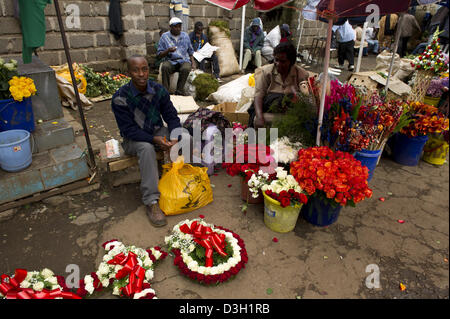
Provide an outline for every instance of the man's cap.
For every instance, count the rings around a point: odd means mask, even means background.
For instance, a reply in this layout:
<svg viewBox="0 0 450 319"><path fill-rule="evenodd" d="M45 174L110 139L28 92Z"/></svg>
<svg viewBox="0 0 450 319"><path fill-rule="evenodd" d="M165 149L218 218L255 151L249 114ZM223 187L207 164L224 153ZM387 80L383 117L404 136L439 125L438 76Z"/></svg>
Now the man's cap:
<svg viewBox="0 0 450 319"><path fill-rule="evenodd" d="M169 24L170 26L178 24L182 24L182 20L181 19L177 17L174 17L170 19Z"/></svg>
<svg viewBox="0 0 450 319"><path fill-rule="evenodd" d="M290 35L290 29L288 24L282 24L281 29L285 31Z"/></svg>
<svg viewBox="0 0 450 319"><path fill-rule="evenodd" d="M258 18L254 18L252 21L251 26L254 26L255 25L260 27L261 26L260 19Z"/></svg>

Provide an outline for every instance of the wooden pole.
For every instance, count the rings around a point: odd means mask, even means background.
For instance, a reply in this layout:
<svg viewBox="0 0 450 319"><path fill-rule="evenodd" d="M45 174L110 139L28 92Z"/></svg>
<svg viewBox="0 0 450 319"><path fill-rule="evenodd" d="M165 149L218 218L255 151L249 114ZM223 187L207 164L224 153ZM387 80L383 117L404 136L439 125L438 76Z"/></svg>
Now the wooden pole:
<svg viewBox="0 0 450 319"><path fill-rule="evenodd" d="M55 9L60 29L63 44L65 53L72 82L75 94L77 104L83 128L87 146L89 155L90 165L91 169L95 169L96 167L95 159L91 144L82 106L77 85L76 80L73 69L72 62L65 32L64 25L62 21L60 9L58 0L54 0Z"/></svg>
<svg viewBox="0 0 450 319"><path fill-rule="evenodd" d="M402 22L403 22L404 13L401 13L397 26L395 37L394 48L392 53L392 57L390 63L388 74L385 87L385 92L387 96L388 91L388 87L393 68L395 57L397 51L400 38Z"/></svg>
<svg viewBox="0 0 450 319"><path fill-rule="evenodd" d="M364 46L365 36L367 28L367 22L365 22L363 28L361 39L361 40L358 57L357 64L355 72L359 72L360 71L361 61L362 59Z"/></svg>
<svg viewBox="0 0 450 319"><path fill-rule="evenodd" d="M323 71L322 88L320 104L319 113L318 124L316 138L316 145L320 147L321 126L322 128L325 101L328 78L328 73L330 56L330 52L332 36L333 19L331 16L328 20L328 25L327 38L325 54L324 68ZM335 0L330 0L328 10L332 12L334 11L334 6Z"/></svg>

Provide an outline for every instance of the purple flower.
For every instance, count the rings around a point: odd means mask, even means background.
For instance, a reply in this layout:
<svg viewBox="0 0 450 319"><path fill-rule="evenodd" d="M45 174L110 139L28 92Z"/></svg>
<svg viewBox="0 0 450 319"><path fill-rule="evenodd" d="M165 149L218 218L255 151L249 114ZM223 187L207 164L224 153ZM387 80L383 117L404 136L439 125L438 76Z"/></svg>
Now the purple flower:
<svg viewBox="0 0 450 319"><path fill-rule="evenodd" d="M449 85L449 79L448 77L440 79L441 78L434 78L431 82L427 90L427 95L432 97L437 98L441 97L444 92L444 87L448 87Z"/></svg>

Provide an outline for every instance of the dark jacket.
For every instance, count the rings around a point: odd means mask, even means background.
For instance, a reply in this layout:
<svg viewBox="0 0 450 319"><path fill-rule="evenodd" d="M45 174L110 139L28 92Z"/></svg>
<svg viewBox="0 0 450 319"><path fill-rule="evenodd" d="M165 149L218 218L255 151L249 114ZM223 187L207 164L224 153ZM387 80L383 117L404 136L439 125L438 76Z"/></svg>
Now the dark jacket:
<svg viewBox="0 0 450 319"><path fill-rule="evenodd" d="M262 30L260 28L260 32L259 34L256 38L252 45L250 44L252 37L252 35L251 26L246 28L244 35L244 49L250 49L254 52L258 50L261 50L264 44L264 34Z"/></svg>

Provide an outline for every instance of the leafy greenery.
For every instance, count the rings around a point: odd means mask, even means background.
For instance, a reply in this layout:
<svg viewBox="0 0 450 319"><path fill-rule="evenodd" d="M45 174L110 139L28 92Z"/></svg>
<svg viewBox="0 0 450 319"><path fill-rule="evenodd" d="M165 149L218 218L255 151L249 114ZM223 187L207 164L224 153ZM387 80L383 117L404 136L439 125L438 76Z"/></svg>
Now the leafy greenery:
<svg viewBox="0 0 450 319"><path fill-rule="evenodd" d="M216 266L223 263L226 263L229 258L233 255L233 250L231 244L229 244L225 239L226 245L224 251L226 252L227 256L223 256L218 253L215 250L212 257L213 259L213 266ZM199 266L205 266L206 261L205 252L205 248L199 245L196 245L196 249L190 253L190 255L193 259L194 260L198 262Z"/></svg>
<svg viewBox="0 0 450 319"><path fill-rule="evenodd" d="M12 59L8 62L6 64L4 59L0 58L0 100L6 99L10 99L12 97L10 92L9 89L9 83L8 83L12 78L14 76L18 76L17 67L17 61Z"/></svg>
<svg viewBox="0 0 450 319"><path fill-rule="evenodd" d="M202 73L198 75L197 76L192 83L195 87L196 96L196 100L204 101L210 94L216 92L219 87L219 82L210 74L206 73Z"/></svg>
<svg viewBox="0 0 450 319"><path fill-rule="evenodd" d="M229 39L231 36L229 28L229 24L227 21L221 20L214 20L209 23L209 26L215 26L217 27L226 34ZM208 37L211 38L211 34L208 34Z"/></svg>
<svg viewBox="0 0 450 319"><path fill-rule="evenodd" d="M122 85L126 84L129 80L128 78L120 76L119 75L120 79L113 79L117 76L111 76L109 72L100 73L95 71L91 68L84 65L81 66L84 71L84 75L87 82L86 95L88 97L96 97L102 95L111 95L115 93Z"/></svg>
<svg viewBox="0 0 450 319"><path fill-rule="evenodd" d="M282 137L286 136L293 142L300 142L307 147L315 145L315 131L317 120L317 114L315 106L309 101L307 96L299 96L299 99L295 102L290 101L286 95L282 102L282 108L283 104L288 106L286 111L283 117L274 119L272 126L278 128L278 137ZM268 111L274 111L272 107Z"/></svg>

